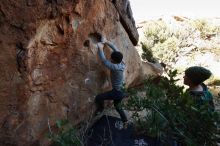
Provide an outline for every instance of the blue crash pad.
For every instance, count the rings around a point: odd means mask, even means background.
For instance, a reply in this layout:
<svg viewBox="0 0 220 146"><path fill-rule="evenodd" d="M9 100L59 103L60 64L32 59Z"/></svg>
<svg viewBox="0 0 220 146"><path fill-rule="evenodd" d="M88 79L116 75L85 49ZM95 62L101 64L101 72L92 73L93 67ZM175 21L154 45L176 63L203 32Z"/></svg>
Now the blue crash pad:
<svg viewBox="0 0 220 146"><path fill-rule="evenodd" d="M89 137L86 143L86 146L163 146L161 142L158 139L145 136L134 136L134 128L133 124L129 124L128 128L124 129L122 121L118 118L105 115L104 115L89 129L88 136ZM174 142L170 142L169 146L181 146Z"/></svg>

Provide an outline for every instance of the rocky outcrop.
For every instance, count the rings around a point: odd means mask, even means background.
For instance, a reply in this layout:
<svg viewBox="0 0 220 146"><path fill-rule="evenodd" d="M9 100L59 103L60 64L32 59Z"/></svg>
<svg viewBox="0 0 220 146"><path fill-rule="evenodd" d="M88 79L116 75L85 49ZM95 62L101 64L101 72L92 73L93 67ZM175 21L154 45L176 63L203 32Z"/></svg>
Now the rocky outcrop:
<svg viewBox="0 0 220 146"><path fill-rule="evenodd" d="M102 33L110 40L116 44L124 55L124 60L127 65L125 73L127 86L132 86L138 84L145 75L153 72L150 67L145 64L146 68L142 69L143 65L134 47L138 40L138 34L136 30L129 4L127 0L120 1L114 0L90 0L86 1L82 0L27 0L5 1L2 0L0 4L0 65L1 63L0 73L0 145L27 146L45 146L49 144L44 135L48 132L48 126L53 127L56 120L67 118L75 124L87 119L94 109L93 101L95 95L110 88L108 72L101 63L97 55L97 51L93 46L99 39L98 33ZM109 49L105 48L107 57L110 53Z"/></svg>
<svg viewBox="0 0 220 146"><path fill-rule="evenodd" d="M137 45L139 36L137 31L135 27L134 29L135 23L133 17L132 11L130 6L130 2L127 0L113 0L113 2L120 16L120 21L124 28L128 34L130 39L134 45Z"/></svg>

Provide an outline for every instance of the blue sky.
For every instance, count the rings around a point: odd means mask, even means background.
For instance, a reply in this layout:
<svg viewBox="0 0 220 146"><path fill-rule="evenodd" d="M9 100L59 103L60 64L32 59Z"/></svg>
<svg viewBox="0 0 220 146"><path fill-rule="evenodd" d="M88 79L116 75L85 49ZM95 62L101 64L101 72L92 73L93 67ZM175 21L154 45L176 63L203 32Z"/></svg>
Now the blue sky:
<svg viewBox="0 0 220 146"><path fill-rule="evenodd" d="M192 17L220 17L220 0L130 0L131 5L133 13L133 15L136 21L146 20L146 19L158 17L164 15L176 15Z"/></svg>

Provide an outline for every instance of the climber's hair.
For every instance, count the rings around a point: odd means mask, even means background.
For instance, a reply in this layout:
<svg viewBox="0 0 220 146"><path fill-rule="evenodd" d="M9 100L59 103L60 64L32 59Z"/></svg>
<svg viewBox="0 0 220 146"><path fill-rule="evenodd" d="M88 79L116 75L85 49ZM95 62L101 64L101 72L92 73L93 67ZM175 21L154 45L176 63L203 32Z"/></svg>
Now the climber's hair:
<svg viewBox="0 0 220 146"><path fill-rule="evenodd" d="M111 58L112 60L117 63L121 63L121 62L123 58L123 54L122 53L118 51L114 51L113 53L112 51Z"/></svg>

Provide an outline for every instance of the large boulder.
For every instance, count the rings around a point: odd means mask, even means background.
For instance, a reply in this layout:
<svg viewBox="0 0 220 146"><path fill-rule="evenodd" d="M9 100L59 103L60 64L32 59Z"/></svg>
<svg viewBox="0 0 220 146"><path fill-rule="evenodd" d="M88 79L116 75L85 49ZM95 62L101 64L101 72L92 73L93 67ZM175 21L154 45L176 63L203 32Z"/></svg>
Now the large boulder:
<svg viewBox="0 0 220 146"><path fill-rule="evenodd" d="M99 59L94 45L99 39L99 33L103 33L108 39L115 43L124 55L124 61L128 64L125 72L126 86L138 85L145 75L154 73L150 67L145 64L145 69L142 68L143 65L137 52L134 47L138 41L138 35L128 1L122 0L126 4L126 8L122 7L123 3L117 1L103 0L29 0L4 1L2 0L0 4L0 62L1 66L0 71L0 145L27 146L44 146L48 145L45 135L48 131L48 127L53 127L56 120L67 118L75 124L88 119L94 109L93 101L96 94L110 89L109 72L104 68ZM105 51L108 57L110 53L106 46Z"/></svg>

